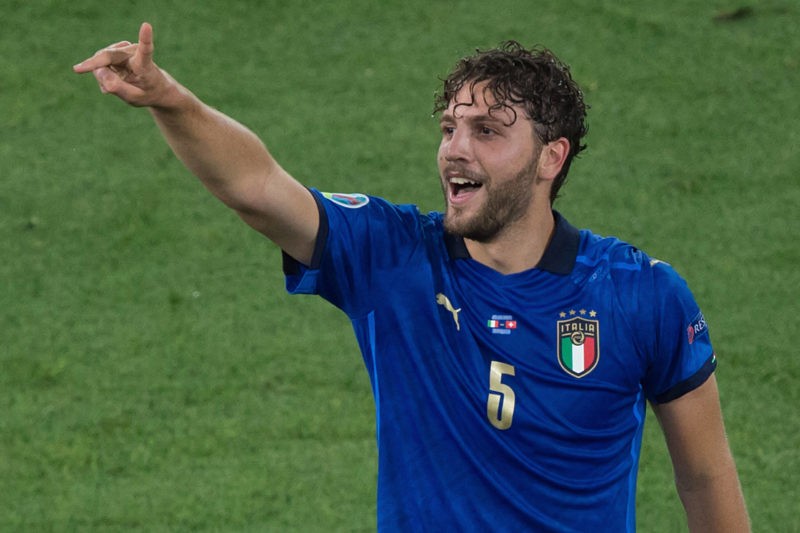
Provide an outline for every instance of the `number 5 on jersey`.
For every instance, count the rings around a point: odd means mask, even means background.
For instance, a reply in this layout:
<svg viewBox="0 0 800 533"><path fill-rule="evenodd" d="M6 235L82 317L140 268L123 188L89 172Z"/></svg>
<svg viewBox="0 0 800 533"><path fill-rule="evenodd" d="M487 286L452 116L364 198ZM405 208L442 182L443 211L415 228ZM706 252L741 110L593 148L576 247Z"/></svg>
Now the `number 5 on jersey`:
<svg viewBox="0 0 800 533"><path fill-rule="evenodd" d="M512 376L516 375L514 366L496 361L492 361L490 366L489 387L490 391L488 396L487 405L487 417L490 423L499 430L507 430L511 427L515 406L515 395L513 389L502 381L505 375Z"/></svg>

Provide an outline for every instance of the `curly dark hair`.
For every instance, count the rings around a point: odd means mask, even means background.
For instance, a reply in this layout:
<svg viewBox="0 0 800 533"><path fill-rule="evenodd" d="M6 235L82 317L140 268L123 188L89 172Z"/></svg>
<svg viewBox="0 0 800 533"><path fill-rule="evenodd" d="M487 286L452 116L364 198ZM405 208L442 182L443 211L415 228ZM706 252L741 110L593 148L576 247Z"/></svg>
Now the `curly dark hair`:
<svg viewBox="0 0 800 533"><path fill-rule="evenodd" d="M447 78L443 80L442 91L435 95L434 114L444 111L458 92L467 84L472 92L477 83L488 82L485 91L490 91L496 102L489 111L507 108L511 110L516 121L516 113L511 105L521 106L533 122L536 136L544 144L563 137L569 141L570 150L563 166L553 183L550 195L551 203L555 200L565 180L573 158L587 147L580 140L587 132L587 126L585 122L587 106L584 102L583 93L572 77L568 66L563 63L548 49L536 47L528 50L516 41L505 41L498 48L486 51L476 50L476 55L461 59Z"/></svg>

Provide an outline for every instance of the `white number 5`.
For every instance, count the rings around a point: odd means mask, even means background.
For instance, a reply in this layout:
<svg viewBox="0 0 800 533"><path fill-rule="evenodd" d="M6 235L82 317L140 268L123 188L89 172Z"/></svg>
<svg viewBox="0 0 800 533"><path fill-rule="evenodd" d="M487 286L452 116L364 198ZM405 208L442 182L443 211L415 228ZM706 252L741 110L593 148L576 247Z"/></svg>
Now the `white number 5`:
<svg viewBox="0 0 800 533"><path fill-rule="evenodd" d="M490 423L499 430L507 430L511 427L515 406L515 395L513 389L501 381L504 375L515 376L515 370L514 366L492 360L490 369L489 384L490 391L487 402L487 417Z"/></svg>

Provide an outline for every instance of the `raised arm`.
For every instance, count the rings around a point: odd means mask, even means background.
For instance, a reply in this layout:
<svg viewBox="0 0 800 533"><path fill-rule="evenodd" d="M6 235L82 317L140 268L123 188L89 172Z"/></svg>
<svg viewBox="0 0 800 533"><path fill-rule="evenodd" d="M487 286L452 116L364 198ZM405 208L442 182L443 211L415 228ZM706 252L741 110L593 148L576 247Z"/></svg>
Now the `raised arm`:
<svg viewBox="0 0 800 533"><path fill-rule="evenodd" d="M663 429L674 468L677 489L686 512L690 531L703 532L737 533L750 531L749 520L734 461L726 438L715 378L713 374L702 386L671 402L652 406Z"/></svg>
<svg viewBox="0 0 800 533"><path fill-rule="evenodd" d="M308 264L312 257L319 221L315 202L310 192L293 178L277 163L257 136L241 124L205 104L153 62L153 29L145 22L140 29L138 43L120 42L100 50L91 57L73 67L76 73L93 73L103 93L113 94L134 107L148 107L166 140L179 158L217 197L234 210L250 225L265 235L298 261Z"/></svg>

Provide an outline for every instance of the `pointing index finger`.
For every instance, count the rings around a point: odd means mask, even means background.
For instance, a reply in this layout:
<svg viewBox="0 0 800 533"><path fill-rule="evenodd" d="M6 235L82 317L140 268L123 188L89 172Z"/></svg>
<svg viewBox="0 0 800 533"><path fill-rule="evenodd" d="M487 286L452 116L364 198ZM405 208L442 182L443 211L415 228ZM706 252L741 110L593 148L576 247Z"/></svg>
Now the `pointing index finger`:
<svg viewBox="0 0 800 533"><path fill-rule="evenodd" d="M154 48L153 43L153 33L152 26L146 22L141 25L139 33L139 44L133 45L128 41L122 41L111 45L104 49L100 50L91 57L73 66L74 73L87 73L99 68L106 67L124 60L132 59L141 67L148 67L152 62Z"/></svg>
<svg viewBox="0 0 800 533"><path fill-rule="evenodd" d="M134 53L137 45L118 43L107 48L100 50L91 57L78 64L73 66L73 70L77 73L83 73L90 72L98 68L120 64L128 60Z"/></svg>

